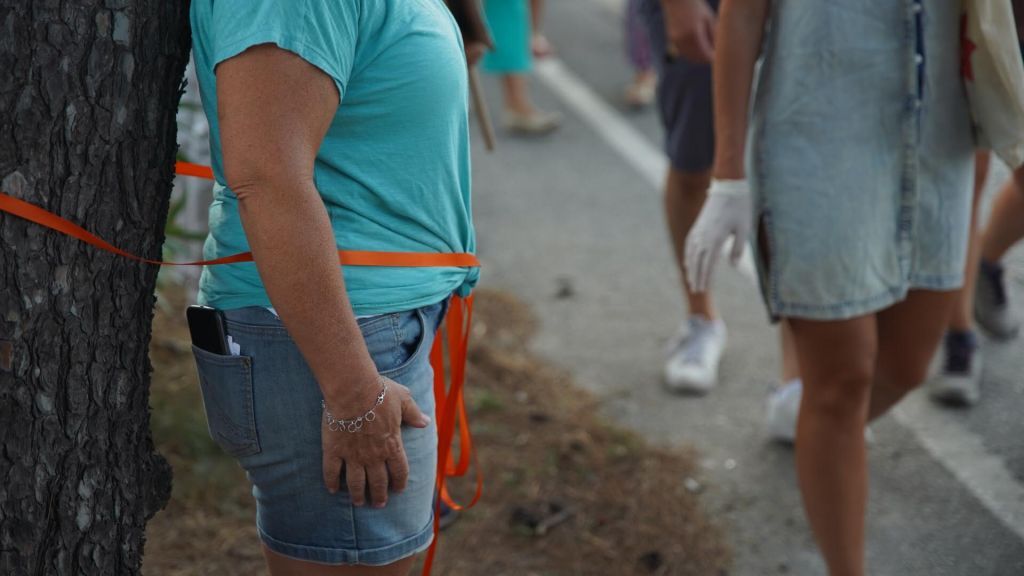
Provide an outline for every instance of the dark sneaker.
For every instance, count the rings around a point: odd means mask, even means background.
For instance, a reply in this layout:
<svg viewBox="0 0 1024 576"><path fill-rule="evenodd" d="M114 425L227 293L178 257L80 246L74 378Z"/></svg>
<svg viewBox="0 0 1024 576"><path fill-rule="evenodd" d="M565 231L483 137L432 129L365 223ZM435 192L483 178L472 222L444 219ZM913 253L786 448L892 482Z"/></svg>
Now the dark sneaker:
<svg viewBox="0 0 1024 576"><path fill-rule="evenodd" d="M944 359L939 371L928 383L929 393L934 400L943 404L954 406L969 406L974 404L980 399L980 383L982 372L982 358L975 334L969 331L947 332L942 352Z"/></svg>
<svg viewBox="0 0 1024 576"><path fill-rule="evenodd" d="M1012 308L1006 289L1004 275L1004 269L1000 263L992 263L981 261L974 302L974 315L979 325L994 338L1002 340L1007 340L1016 336L1019 332L1021 321Z"/></svg>

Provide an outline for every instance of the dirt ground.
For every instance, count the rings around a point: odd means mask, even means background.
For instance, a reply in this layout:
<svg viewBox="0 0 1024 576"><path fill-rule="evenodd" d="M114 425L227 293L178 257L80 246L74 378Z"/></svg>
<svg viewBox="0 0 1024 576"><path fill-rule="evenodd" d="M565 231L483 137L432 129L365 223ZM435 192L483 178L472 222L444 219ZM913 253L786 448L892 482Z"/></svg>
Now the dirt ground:
<svg viewBox="0 0 1024 576"><path fill-rule="evenodd" d="M467 400L485 486L483 500L441 535L434 574L457 576L726 575L731 556L721 530L702 512L698 485L688 480L696 471L694 454L651 447L636 436L601 419L596 400L573 384L566 374L531 357L526 348L537 321L523 305L506 294L482 290L478 292L467 381ZM173 501L149 523L143 573L152 576L265 573L253 522L254 508L243 472L208 439L180 302L169 302L158 311L151 353L154 365L152 398L154 435L159 448L176 469ZM454 483L454 496L468 495L473 483L468 479Z"/></svg>

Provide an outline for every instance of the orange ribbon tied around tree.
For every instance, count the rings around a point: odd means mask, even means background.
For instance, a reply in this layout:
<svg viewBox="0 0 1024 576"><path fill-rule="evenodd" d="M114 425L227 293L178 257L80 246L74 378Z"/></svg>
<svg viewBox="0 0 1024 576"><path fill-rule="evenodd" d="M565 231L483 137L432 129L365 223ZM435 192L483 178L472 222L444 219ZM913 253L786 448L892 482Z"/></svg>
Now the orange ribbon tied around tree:
<svg viewBox="0 0 1024 576"><path fill-rule="evenodd" d="M451 301L443 334L437 334L430 355L434 376L434 389L438 435L438 459L436 485L438 497L435 505L434 526L435 539L428 552L424 566L424 575L429 574L435 556L439 526L439 509L442 501L456 511L474 506L482 494L483 476L477 471L475 492L470 502L463 506L454 502L448 491L447 478L465 476L476 459L463 395L473 298L454 295ZM145 258L120 249L76 224L39 207L0 192L0 212L5 212L77 239L95 247L132 260L149 264L172 266L212 266L253 261L252 252L247 252L215 259L189 262L169 262ZM339 264L349 266L413 267L480 267L475 255L467 253L423 253L338 250ZM212 180L214 175L211 167L180 161L176 163L176 174ZM456 432L459 436L457 460L452 450ZM445 347L449 354L445 363ZM450 378L445 377L450 369Z"/></svg>

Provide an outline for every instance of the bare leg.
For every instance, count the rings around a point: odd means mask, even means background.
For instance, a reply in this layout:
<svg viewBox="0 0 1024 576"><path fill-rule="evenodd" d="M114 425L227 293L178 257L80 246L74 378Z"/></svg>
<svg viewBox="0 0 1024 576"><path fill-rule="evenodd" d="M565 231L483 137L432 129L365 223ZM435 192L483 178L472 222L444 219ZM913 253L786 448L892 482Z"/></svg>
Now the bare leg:
<svg viewBox="0 0 1024 576"><path fill-rule="evenodd" d="M530 0L531 23L533 34L541 34L543 17L544 4L544 0Z"/></svg>
<svg viewBox="0 0 1024 576"><path fill-rule="evenodd" d="M520 74L506 74L501 77L506 109L515 112L525 115L530 115L534 113L535 109L530 98L527 77Z"/></svg>
<svg viewBox="0 0 1024 576"><path fill-rule="evenodd" d="M990 218L982 236L982 257L988 262L999 262L1010 248L1024 237L1024 168L1018 168L1011 179L1003 187L994 202Z"/></svg>
<svg viewBox="0 0 1024 576"><path fill-rule="evenodd" d="M531 24L531 51L535 57L540 58L549 56L553 53L553 49L542 30L544 0L530 0Z"/></svg>
<svg viewBox="0 0 1024 576"><path fill-rule="evenodd" d="M879 347L876 378L872 389L869 418L874 419L884 414L904 396L923 382L927 375L928 365L943 335L945 327L944 319L954 304L957 292L912 291L904 301L877 314Z"/></svg>
<svg viewBox="0 0 1024 576"><path fill-rule="evenodd" d="M882 414L925 378L928 363L942 335L956 293L949 292L912 291L904 301L872 316L834 322L790 320L804 383L804 390L797 433L797 468L805 509L832 576L863 576L864 527L867 492L867 476L863 429L868 418Z"/></svg>
<svg viewBox="0 0 1024 576"><path fill-rule="evenodd" d="M711 319L716 318L709 292L692 294L685 280L685 271L683 267L683 259L686 237L700 212L710 183L710 172L689 173L670 168L667 178L665 197L665 209L670 234L677 262L683 275L683 286L690 314L699 314Z"/></svg>
<svg viewBox="0 0 1024 576"><path fill-rule="evenodd" d="M972 204L972 209L967 260L963 286L956 293L955 300L949 322L948 329L954 331L966 332L971 330L973 326L972 312L973 310L974 292L981 255L981 238L977 228L978 205L986 182L990 161L990 153L986 151L979 151L976 155L974 194Z"/></svg>
<svg viewBox="0 0 1024 576"><path fill-rule="evenodd" d="M804 385L797 430L796 466L806 514L832 576L864 576L864 531L867 484L866 458L863 431L866 421L877 352L876 320L874 316L863 316L849 320L820 322L794 319L790 320Z"/></svg>
<svg viewBox="0 0 1024 576"><path fill-rule="evenodd" d="M281 555L271 551L264 545L263 550L267 563L269 571L272 576L408 576L415 560L415 556L411 556L389 565L380 567L358 566L332 566L296 560Z"/></svg>
<svg viewBox="0 0 1024 576"><path fill-rule="evenodd" d="M800 378L799 361L797 355L796 347L792 330L787 320L783 319L779 325L779 335L781 348L782 364L782 381L784 384Z"/></svg>

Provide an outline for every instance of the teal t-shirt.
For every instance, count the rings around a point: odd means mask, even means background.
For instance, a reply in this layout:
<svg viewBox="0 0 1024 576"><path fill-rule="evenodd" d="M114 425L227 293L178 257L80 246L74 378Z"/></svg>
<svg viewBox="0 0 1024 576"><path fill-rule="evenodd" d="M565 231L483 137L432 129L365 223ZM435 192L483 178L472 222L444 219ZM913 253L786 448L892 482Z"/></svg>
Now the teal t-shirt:
<svg viewBox="0 0 1024 576"><path fill-rule="evenodd" d="M314 179L330 217L339 249L399 252L475 252L475 241L471 215L466 65L458 27L442 0L191 0L194 58L204 109L209 120L213 170L218 183L209 212L210 232L204 247L205 258L216 258L250 250L239 216L237 196L224 185L216 93L215 66L255 45L271 43L295 53L332 77L339 91L341 102L316 158ZM478 270L462 268L411 268L343 267L347 291L356 314L367 315L408 310L438 302L453 292L466 293L478 279ZM222 309L271 305L254 263L206 267L201 276L199 302ZM303 274L302 265L297 263L295 274Z"/></svg>

